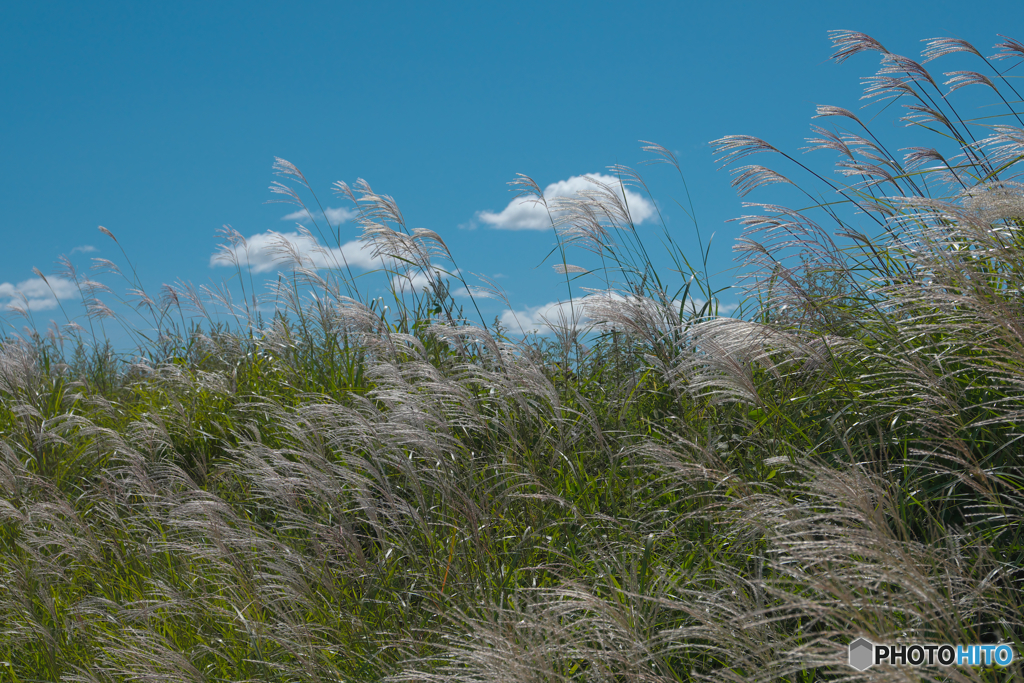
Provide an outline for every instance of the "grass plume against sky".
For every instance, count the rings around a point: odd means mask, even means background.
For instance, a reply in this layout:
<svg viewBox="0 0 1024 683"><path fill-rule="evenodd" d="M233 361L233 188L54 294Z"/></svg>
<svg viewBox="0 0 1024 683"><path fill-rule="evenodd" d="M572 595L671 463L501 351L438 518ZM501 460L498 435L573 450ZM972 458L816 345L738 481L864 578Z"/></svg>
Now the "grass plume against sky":
<svg viewBox="0 0 1024 683"><path fill-rule="evenodd" d="M507 183L524 172L549 194L580 189L583 175L606 174L613 163L634 167L646 158L638 139L661 143L681 160L704 241L714 234L709 268L723 288L733 280L731 244L741 229L726 222L741 212L726 173L716 171L708 141L741 129L795 149L808 134L807 119L816 104L850 100L857 92L857 68L827 63L827 29L854 28L876 36L894 51L916 55L922 36L955 35L985 46L1006 27L991 17L1013 16L1014 2L990 2L986 13L964 12L962 3L586 3L448 4L430 7L415 3L216 3L182 3L166 6L131 3L7 3L0 11L0 45L4 165L0 180L6 211L0 222L0 307L25 297L37 325L79 315L81 294L54 270L62 254L82 273L99 257L124 265L118 245L96 230L102 224L115 234L151 292L165 282L220 283L234 272L217 264L218 230L227 224L249 239L256 290L276 276L269 231L295 235L310 223L267 190L275 156L301 167L338 230L339 244L357 274L373 265L354 243L359 233L350 206L331 192L331 183L365 178L377 192L395 197L409 225L439 232L466 273L482 274L506 290L519 319L531 325L564 296L564 279L550 268L554 237L542 211L514 204ZM631 207L642 236L657 245L662 221L686 253L699 251L679 178L663 167L644 171L661 216L650 198L637 194ZM489 320L503 312L500 303L487 301L482 314ZM4 314L5 330L19 330L24 320ZM737 296L726 290L722 304L735 304ZM49 287L32 270L49 275Z"/></svg>

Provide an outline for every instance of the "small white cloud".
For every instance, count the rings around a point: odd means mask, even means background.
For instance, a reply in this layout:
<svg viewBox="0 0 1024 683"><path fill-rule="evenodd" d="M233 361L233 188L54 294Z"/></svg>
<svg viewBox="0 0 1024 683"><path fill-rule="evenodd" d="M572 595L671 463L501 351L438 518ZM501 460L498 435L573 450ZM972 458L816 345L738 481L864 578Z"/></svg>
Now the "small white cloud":
<svg viewBox="0 0 1024 683"><path fill-rule="evenodd" d="M546 333L551 331L552 327L563 327L568 326L585 327L593 322L588 313L588 308L608 299L622 300L624 297L616 293L598 292L587 296L564 301L550 302L541 306L529 307L515 312L508 310L502 314L501 321L504 326L512 330L521 328L525 332L535 332Z"/></svg>
<svg viewBox="0 0 1024 683"><path fill-rule="evenodd" d="M551 230L551 220L558 215L549 216L546 207L534 198L521 197L511 201L506 208L499 212L481 211L476 214L475 219L497 229L516 230ZM600 174L584 174L548 185L543 191L544 197L550 207L556 198L571 198L582 192L592 192L601 188L586 178L590 178L610 188L622 197L622 188L618 178ZM640 224L655 214L655 207L651 201L631 189L625 189L625 201L634 224Z"/></svg>
<svg viewBox="0 0 1024 683"><path fill-rule="evenodd" d="M536 332L541 333L551 332L551 325L560 326L569 325L574 319L577 324L584 322L583 309L579 300L575 300L571 304L570 301L550 302L540 306L530 307L517 311L507 310L501 314L501 322L504 327L510 330L519 330L524 333Z"/></svg>
<svg viewBox="0 0 1024 683"><path fill-rule="evenodd" d="M243 269L247 267L257 274L281 268L287 269L295 265L295 256L299 257L307 267L311 265L316 268L344 268L346 264L351 267L367 270L378 267L381 262L372 258L370 249L363 242L353 240L340 247L327 248L319 245L308 235L296 232L280 233L269 231L250 236L243 245L226 246L211 256L210 266L233 266L233 257Z"/></svg>
<svg viewBox="0 0 1024 683"><path fill-rule="evenodd" d="M393 276L391 280L391 284L395 291L399 293L421 293L425 289L430 290L432 279L439 279L446 282L453 276L447 273L435 270L429 278L423 271L414 272L410 271ZM451 292L452 296L463 296L463 291L467 297L469 295L464 286L460 288Z"/></svg>
<svg viewBox="0 0 1024 683"><path fill-rule="evenodd" d="M416 273L408 273L397 275L392 277L391 284L394 290L399 293L420 293L425 289L430 289L431 285L431 279L424 273L418 272Z"/></svg>
<svg viewBox="0 0 1024 683"><path fill-rule="evenodd" d="M549 302L541 306L529 307L516 311L506 310L501 314L501 324L511 330L520 330L525 333L535 332L545 334L558 327L572 327L583 328L593 325L600 329L607 329L617 327L614 314L610 322L604 315L609 309L609 305L623 310L623 314L632 316L630 308L641 305L656 316L663 315L659 312L660 308L656 303L651 311L648 300L639 300L631 295L627 297L615 292L598 292L568 301ZM704 300L695 298L687 300L684 315L697 311L704 305ZM724 316L736 309L736 304L718 304L718 315ZM672 319L676 318L682 305L681 301L677 300L670 303L673 310ZM623 308L614 304L626 304Z"/></svg>
<svg viewBox="0 0 1024 683"><path fill-rule="evenodd" d="M734 303L724 304L719 301L718 308L718 314L721 316L729 316L738 309L738 304Z"/></svg>
<svg viewBox="0 0 1024 683"><path fill-rule="evenodd" d="M78 289L73 281L58 277L48 277L46 281L39 277L35 277L15 284L6 282L0 283L0 300L5 300L2 305L9 309L16 306L27 306L29 311L40 311L54 309L59 305L57 301L79 297Z"/></svg>
<svg viewBox="0 0 1024 683"><path fill-rule="evenodd" d="M488 286L469 285L459 287L451 292L452 296L458 298L482 300L489 299L505 302L504 292L500 291Z"/></svg>
<svg viewBox="0 0 1024 683"><path fill-rule="evenodd" d="M78 253L92 253L97 251L97 248L91 245L83 245L75 247L71 250L71 254Z"/></svg>
<svg viewBox="0 0 1024 683"><path fill-rule="evenodd" d="M344 208L334 208L328 207L323 212L327 219L328 223L333 226L350 221L357 216L356 212L352 210ZM294 221L304 224L308 224L312 222L309 214L304 208L282 217L282 220ZM313 218L318 220L323 216L314 212Z"/></svg>

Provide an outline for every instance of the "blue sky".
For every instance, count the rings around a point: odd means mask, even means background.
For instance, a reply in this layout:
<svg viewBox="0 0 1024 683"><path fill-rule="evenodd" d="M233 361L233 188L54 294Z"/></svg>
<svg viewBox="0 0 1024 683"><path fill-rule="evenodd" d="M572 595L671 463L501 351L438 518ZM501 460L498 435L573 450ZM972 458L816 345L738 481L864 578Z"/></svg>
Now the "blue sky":
<svg viewBox="0 0 1024 683"><path fill-rule="evenodd" d="M816 103L858 108L860 77L874 74L878 57L866 54L839 66L829 61L828 29L853 29L873 35L891 50L917 58L925 38L950 35L970 40L989 55L999 33L1024 38L1020 0L984 2L984 11L970 10L964 2L928 2L423 3L191 3L4 3L0 9L0 121L3 125L0 309L25 294L37 326L81 315L78 292L53 273L62 254L84 273L98 257L129 268L118 246L96 228L102 224L116 236L149 293L157 294L162 283L218 284L231 278L233 270L211 264L222 225L230 225L254 244L268 244L268 231L295 233L294 207L269 202L274 157L283 157L300 168L334 218L345 220L351 205L331 192L333 182L366 179L375 191L395 198L411 228L429 228L444 237L463 274L482 273L502 285L523 320L532 321L566 295L564 282L544 259L554 245L553 232L513 205L507 182L523 172L545 187L574 192L584 174L606 174L609 164L636 165L647 157L639 140L654 141L673 151L681 161L704 240L714 233L709 262L719 288L731 283L736 224L726 222L743 212L725 171L716 171L709 140L736 133L756 135L794 152L803 145ZM641 168L673 239L695 258L699 250L693 225L677 205L687 200L680 179L666 165ZM648 198L632 203L641 234L658 259L662 227ZM279 267L265 257L253 257L255 280L275 279ZM342 243L357 239L359 228L350 221L340 224ZM48 275L63 304L63 312L32 268ZM26 321L3 311L4 329L20 329ZM108 275L95 276L123 295L127 285ZM503 313L497 301L482 304L487 319ZM382 295L384 283L365 281L367 292ZM726 290L722 304L735 304L738 294ZM356 257L355 271L373 266Z"/></svg>

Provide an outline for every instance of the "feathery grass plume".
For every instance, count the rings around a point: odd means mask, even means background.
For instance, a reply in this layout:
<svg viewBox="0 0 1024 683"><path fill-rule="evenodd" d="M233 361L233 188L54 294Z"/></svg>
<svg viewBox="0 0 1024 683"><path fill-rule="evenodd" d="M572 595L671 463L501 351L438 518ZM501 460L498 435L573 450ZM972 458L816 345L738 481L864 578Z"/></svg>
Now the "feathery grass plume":
<svg viewBox="0 0 1024 683"><path fill-rule="evenodd" d="M679 632L688 636L679 646L687 649L698 634L714 646L728 665L713 672L716 679L764 681L790 679L809 669L832 671L861 680L906 680L907 670L879 666L857 675L847 668L845 642L860 635L876 642L976 642L990 637L1007 638L1006 626L1019 620L1020 592L994 579L1004 570L964 536L937 536L926 543L912 534L904 522L889 476L867 474L861 467L840 471L803 460L796 467L809 478L789 491L778 489L727 499L737 525L764 539L754 572L729 575L726 566L713 577L724 589L702 593L708 607L698 626ZM936 666L913 669L914 680L947 680L951 674L962 680L986 680L989 676L975 668L953 672Z"/></svg>
<svg viewBox="0 0 1024 683"><path fill-rule="evenodd" d="M707 322L692 328L694 355L678 376L747 412L748 441L769 453L781 446L788 456L787 486L727 500L741 528L763 529L768 561L756 580L723 565L721 580L732 573L766 596L760 604L744 602L745 591L722 594L716 612L731 617L706 623L709 641L725 644L716 678L772 681L810 667L841 667L842 640L864 635L875 641L1020 642L1020 537L1003 524L1019 524L1024 492L1015 453L1020 375L1019 241L1021 188L1014 180L1021 157L1014 145L1015 126L1006 125L997 144L1007 150L997 163L984 153L989 140L972 132L973 122L950 108L948 116L921 86L939 88L920 64L891 54L867 36L845 32L835 35L839 62L860 51L883 51L882 69L869 83L867 96L911 96L909 124L936 119L950 131L953 151L913 148L903 170L869 130L869 140L819 128L810 148L839 152L839 173L864 180L837 190L853 210L877 214L885 225L880 238L865 236L834 203L818 207L830 222L811 220L802 212L762 204L769 212L742 220L749 230L737 249L755 270L748 291L761 302L761 325L740 321ZM935 40L928 56L978 51ZM900 678L906 671L871 669L860 676L866 680ZM951 92L963 84L993 82L951 71ZM818 116L842 116L864 127L847 109L818 109ZM887 197L871 191L880 188L929 190ZM949 672L918 669L913 676L939 681ZM983 680L989 675L977 670L958 672L966 680ZM866 150L869 163L850 161Z"/></svg>

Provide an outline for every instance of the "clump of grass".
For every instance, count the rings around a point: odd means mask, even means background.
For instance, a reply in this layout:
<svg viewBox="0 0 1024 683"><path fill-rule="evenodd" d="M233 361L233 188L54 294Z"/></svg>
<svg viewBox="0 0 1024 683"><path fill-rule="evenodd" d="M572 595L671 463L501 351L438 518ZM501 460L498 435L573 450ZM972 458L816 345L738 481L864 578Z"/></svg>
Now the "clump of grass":
<svg viewBox="0 0 1024 683"><path fill-rule="evenodd" d="M1019 661L1009 670L874 667L859 674L844 665L848 640L1010 643L1021 652L1024 491L1020 465L1024 187L1016 179L1024 149L1017 95L998 66L1024 56L1022 44L1005 38L987 73L950 71L945 93L922 64L953 53L984 59L971 45L956 39L930 40L921 63L891 53L867 35L835 31L837 62L862 52L880 52L883 66L868 82L867 97L908 103L906 122L931 132L948 148L891 150L848 109L819 106L817 114L847 128L815 127L809 147L839 153L838 181L762 140L736 135L716 141L727 163L776 154L793 172L745 164L734 181L743 194L805 174L811 209L753 204L737 248L745 264L747 299L741 316L719 317L704 245L692 262L664 232L679 280L659 274L622 198L625 185L644 188L640 174L615 166L620 187L602 186L549 207L568 296L580 291L575 275L600 279L548 340L517 339L458 308L446 280L467 284L440 235L409 229L394 200L363 183L335 188L360 208L359 221L392 289L388 308L367 296L344 261L325 269L283 241L279 253L292 266L271 294L276 312L266 321L244 263L245 239L229 229L224 235L243 296L177 284L150 298L134 269L127 281L147 327L119 318L97 298L103 286L64 267L88 305L90 332L75 323L4 342L0 355L0 668L12 681L689 680L1001 680L1021 674ZM309 210L324 259L342 242L299 169L280 159L275 193ZM965 119L948 97L968 84L992 92L1008 112L1004 118ZM101 340L104 320L125 326L139 346L132 358L119 360ZM424 276L427 290L403 293L400 277ZM603 264L595 270L573 265L579 247ZM648 143L646 149L679 170L670 152ZM515 185L543 200L535 183L522 176Z"/></svg>

